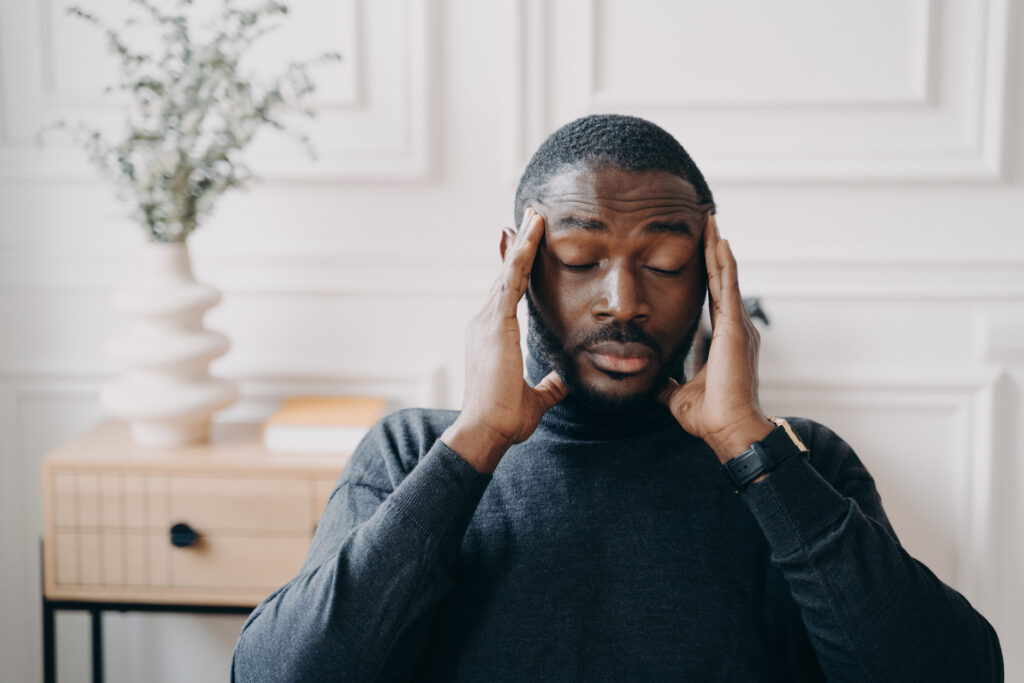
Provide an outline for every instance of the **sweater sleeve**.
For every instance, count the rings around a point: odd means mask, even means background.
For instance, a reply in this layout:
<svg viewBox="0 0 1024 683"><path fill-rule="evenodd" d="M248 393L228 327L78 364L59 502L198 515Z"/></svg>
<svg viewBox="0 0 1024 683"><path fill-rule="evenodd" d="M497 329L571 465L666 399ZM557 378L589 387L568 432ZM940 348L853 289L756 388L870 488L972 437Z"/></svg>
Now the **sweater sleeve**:
<svg viewBox="0 0 1024 683"><path fill-rule="evenodd" d="M491 476L479 474L439 439L421 433L418 440L379 423L362 441L343 472L323 514L306 559L298 575L259 604L244 624L232 657L231 681L407 680L421 652L435 607L451 586L451 573L465 531Z"/></svg>
<svg viewBox="0 0 1024 683"><path fill-rule="evenodd" d="M831 431L811 421L792 420L811 451L811 458L790 458L770 475L741 494L765 534L772 552L772 562L783 572L821 666L830 681L1002 681L1003 665L999 641L991 625L960 595L904 550L888 522L871 476L848 445Z"/></svg>

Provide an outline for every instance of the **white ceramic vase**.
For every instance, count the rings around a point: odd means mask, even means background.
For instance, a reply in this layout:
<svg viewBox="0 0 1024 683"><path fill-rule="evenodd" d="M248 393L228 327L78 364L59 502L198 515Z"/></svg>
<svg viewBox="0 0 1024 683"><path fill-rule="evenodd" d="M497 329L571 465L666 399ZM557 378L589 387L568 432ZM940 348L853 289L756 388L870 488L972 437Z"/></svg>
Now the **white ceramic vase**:
<svg viewBox="0 0 1024 683"><path fill-rule="evenodd" d="M128 325L111 336L106 351L125 366L125 375L101 387L99 398L104 408L115 417L129 420L134 441L143 447L165 447L200 443L208 440L212 414L232 404L239 396L234 382L211 377L208 368L210 362L228 351L230 343L226 335L203 328L203 314L222 300L217 289L198 283L192 272L187 242L150 242L144 244L138 274L132 282L114 292L112 299L114 310L128 320Z"/></svg>

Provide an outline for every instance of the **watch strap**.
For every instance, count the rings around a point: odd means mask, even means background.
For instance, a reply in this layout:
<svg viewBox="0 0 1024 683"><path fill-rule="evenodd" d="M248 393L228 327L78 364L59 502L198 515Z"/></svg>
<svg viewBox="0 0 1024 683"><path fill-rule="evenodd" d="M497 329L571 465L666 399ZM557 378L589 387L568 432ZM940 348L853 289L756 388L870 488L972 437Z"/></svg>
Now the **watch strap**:
<svg viewBox="0 0 1024 683"><path fill-rule="evenodd" d="M723 470L738 491L745 489L750 483L762 474L773 470L786 460L796 455L805 454L809 451L784 419L768 417L776 426L769 434L735 458L726 461L723 465Z"/></svg>
<svg viewBox="0 0 1024 683"><path fill-rule="evenodd" d="M743 489L751 482L766 471L772 470L776 464L768 450L762 446L760 442L754 442L748 449L738 456L727 461L723 465L723 469L738 491Z"/></svg>
<svg viewBox="0 0 1024 683"><path fill-rule="evenodd" d="M802 452L806 453L808 450L799 437L790 425L786 419L768 416L765 418L774 424L783 428L790 439L798 448Z"/></svg>

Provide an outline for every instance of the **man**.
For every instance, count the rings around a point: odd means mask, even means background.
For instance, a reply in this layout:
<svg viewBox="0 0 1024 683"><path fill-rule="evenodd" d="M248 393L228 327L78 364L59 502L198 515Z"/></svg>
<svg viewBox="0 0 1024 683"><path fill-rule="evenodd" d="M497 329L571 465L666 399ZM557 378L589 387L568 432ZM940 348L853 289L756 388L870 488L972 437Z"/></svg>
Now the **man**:
<svg viewBox="0 0 1024 683"><path fill-rule="evenodd" d="M516 196L517 233L506 229L499 242L503 264L485 305L467 329L467 375L463 411L406 410L386 418L366 437L339 478L300 574L258 606L243 628L231 672L238 681L360 680L475 681L986 681L1002 679L1002 657L994 630L966 601L903 550L889 524L870 476L848 445L826 428L808 420L767 418L757 397L758 334L743 308L732 250L718 235L711 192L687 153L667 132L639 118L601 115L570 122L547 139L529 163ZM708 291L714 330L707 365L689 380L681 367ZM528 383L524 378L516 305L525 294L529 305Z"/></svg>

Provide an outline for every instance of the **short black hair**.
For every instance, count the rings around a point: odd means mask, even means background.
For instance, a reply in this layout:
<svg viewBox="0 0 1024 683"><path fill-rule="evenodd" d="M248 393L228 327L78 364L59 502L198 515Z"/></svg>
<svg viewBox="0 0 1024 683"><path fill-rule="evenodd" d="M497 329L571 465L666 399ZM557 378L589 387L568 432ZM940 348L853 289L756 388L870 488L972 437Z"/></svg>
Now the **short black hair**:
<svg viewBox="0 0 1024 683"><path fill-rule="evenodd" d="M551 178L569 167L580 168L610 166L633 172L662 171L673 174L691 183L694 187L701 203L713 204L713 197L702 174L688 153L674 137L656 124L638 117L614 114L595 114L582 117L563 125L545 140L530 159L522 176L516 193L514 212L516 227L521 223L525 205L529 200L536 199Z"/></svg>

